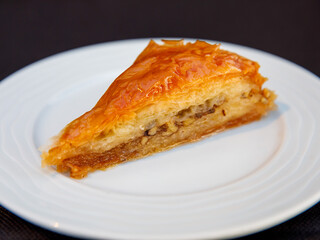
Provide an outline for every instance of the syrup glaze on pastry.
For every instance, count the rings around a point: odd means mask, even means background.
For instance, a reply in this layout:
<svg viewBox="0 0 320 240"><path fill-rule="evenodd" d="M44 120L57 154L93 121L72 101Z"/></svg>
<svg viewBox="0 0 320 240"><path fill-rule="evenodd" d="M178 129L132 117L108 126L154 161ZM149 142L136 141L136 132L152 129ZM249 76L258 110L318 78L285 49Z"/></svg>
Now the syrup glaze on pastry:
<svg viewBox="0 0 320 240"><path fill-rule="evenodd" d="M163 40L163 44L158 44L151 40L149 44L139 56L134 63L115 80L93 108L67 125L55 139L54 143L42 155L42 164L56 166L59 172L70 172L70 176L74 178L83 178L90 172L100 169L105 169L121 163L143 157L172 148L181 144L195 141L221 131L260 119L264 115L275 107L274 101L276 96L273 92L267 89L262 89L262 85L267 80L258 73L259 65L255 62L233 53L221 49L219 44L212 45L203 41L197 41L193 43L184 43L183 41Z"/></svg>

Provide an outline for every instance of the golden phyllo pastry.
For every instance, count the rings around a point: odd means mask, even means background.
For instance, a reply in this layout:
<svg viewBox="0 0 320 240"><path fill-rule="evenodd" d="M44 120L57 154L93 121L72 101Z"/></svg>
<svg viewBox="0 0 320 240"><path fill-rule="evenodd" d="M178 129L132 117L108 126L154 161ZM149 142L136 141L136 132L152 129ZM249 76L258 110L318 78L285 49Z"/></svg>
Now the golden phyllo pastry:
<svg viewBox="0 0 320 240"><path fill-rule="evenodd" d="M221 49L219 44L212 45L202 41L197 41L193 43L185 43L181 41L164 40L162 45L151 41L134 63L115 80L93 108L67 125L56 138L49 150L42 153L43 166L49 165L56 166L58 172L70 172L70 176L74 178L83 178L90 172L100 169L105 169L124 162L144 157L162 151L170 149L180 144L192 142L221 131L257 120L274 108L275 93L267 89L262 89L262 84L267 80L258 73L259 65L255 62L233 53Z"/></svg>

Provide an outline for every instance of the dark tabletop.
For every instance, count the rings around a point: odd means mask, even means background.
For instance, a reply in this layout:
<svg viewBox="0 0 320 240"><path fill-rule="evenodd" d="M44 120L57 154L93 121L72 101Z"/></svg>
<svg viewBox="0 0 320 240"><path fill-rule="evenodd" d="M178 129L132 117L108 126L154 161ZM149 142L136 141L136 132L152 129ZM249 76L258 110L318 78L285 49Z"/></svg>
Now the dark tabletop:
<svg viewBox="0 0 320 240"><path fill-rule="evenodd" d="M256 0L196 1L169 1L165 0L159 1L80 1L11 1L0 1L0 80L23 67L38 60L59 52L96 43L125 39L138 38L167 37L202 38L230 42L255 48L269 52L287 59L300 65L319 76L320 72L320 0L278 0L260 1ZM296 217L270 229L240 239L320 239L320 203ZM42 239L71 238L43 229L25 221L0 206L0 239Z"/></svg>

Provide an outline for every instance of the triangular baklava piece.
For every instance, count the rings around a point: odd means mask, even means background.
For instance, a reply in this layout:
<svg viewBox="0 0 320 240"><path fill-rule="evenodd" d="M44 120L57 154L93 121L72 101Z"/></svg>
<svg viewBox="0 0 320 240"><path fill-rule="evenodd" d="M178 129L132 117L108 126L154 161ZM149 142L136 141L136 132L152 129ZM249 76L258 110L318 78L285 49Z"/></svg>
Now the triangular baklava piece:
<svg viewBox="0 0 320 240"><path fill-rule="evenodd" d="M42 154L43 164L56 166L58 171L63 172L69 171L72 178L83 178L90 172L100 169L105 169L127 161L143 157L172 148L180 144L192 142L221 131L248 123L259 119L274 107L275 94L267 89L262 89L262 84L267 80L258 73L259 65L255 62L233 53L221 49L219 44L212 45L202 41L187 43L172 40L157 44L152 40L132 65L116 79L94 107L89 111L67 125L56 138L52 146Z"/></svg>

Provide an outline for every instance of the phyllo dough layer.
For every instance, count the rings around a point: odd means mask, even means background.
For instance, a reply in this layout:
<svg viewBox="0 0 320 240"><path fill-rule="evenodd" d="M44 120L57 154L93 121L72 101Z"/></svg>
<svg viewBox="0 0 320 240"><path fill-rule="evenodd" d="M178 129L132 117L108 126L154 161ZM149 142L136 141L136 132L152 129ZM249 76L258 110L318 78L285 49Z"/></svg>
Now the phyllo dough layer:
<svg viewBox="0 0 320 240"><path fill-rule="evenodd" d="M67 125L56 138L52 146L42 154L43 164L56 166L58 171L69 172L72 178L84 178L88 173L100 169L104 169L131 160L147 156L157 152L166 150L183 143L192 142L215 133L259 119L274 107L275 94L267 89L262 89L262 84L267 80L258 73L259 64L233 53L220 49L220 45L212 45L202 41L186 44L182 41L165 41L160 45L151 40L149 44L132 65L114 81L92 110L84 114Z"/></svg>

